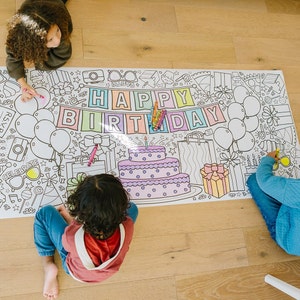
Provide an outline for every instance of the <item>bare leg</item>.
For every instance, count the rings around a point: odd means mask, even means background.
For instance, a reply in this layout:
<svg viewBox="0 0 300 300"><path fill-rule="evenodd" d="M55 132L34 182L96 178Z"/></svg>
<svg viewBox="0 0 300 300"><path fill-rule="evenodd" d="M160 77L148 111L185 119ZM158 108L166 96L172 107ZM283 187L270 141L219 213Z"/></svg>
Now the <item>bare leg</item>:
<svg viewBox="0 0 300 300"><path fill-rule="evenodd" d="M54 261L54 257L52 256L42 256L42 261L44 269L44 283L43 296L48 300L52 300L57 298L59 291L58 286L58 282L57 277L58 269Z"/></svg>

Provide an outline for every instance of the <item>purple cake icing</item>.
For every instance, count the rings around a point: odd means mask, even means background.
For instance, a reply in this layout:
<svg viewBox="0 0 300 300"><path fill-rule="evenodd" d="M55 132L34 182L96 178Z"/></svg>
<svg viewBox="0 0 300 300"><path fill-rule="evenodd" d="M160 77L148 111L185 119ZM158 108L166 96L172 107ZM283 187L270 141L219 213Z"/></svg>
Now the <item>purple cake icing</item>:
<svg viewBox="0 0 300 300"><path fill-rule="evenodd" d="M166 158L165 147L161 146L147 146L149 147L143 146L138 146L133 148L129 149L129 160L138 162L145 161L150 161L161 160Z"/></svg>
<svg viewBox="0 0 300 300"><path fill-rule="evenodd" d="M129 159L118 162L119 177L124 187L130 194L133 200L134 199L161 198L174 196L189 193L190 191L190 179L188 174L180 173L180 165L177 158L170 157L166 157L166 151L164 146L138 146L129 150Z"/></svg>

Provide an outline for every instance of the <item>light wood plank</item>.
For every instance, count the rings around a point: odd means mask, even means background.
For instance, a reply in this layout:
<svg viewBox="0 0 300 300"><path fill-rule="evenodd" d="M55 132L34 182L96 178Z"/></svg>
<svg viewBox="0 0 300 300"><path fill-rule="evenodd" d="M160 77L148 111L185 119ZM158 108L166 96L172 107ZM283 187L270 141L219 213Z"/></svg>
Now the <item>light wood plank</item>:
<svg viewBox="0 0 300 300"><path fill-rule="evenodd" d="M290 297L264 282L264 278L266 274L270 274L298 287L300 287L298 279L300 275L299 269L300 265L300 260L273 264L268 264L227 270L185 278L177 277L176 285L178 289L177 300L211 300L215 299L230 300L259 300L276 299L285 300L292 299Z"/></svg>
<svg viewBox="0 0 300 300"><path fill-rule="evenodd" d="M135 282L123 282L116 284L98 284L69 289L63 289L60 294L59 299L63 300L78 299L97 299L99 298L107 300L114 300L118 299L127 300L140 300L167 299L171 300L177 298L175 282L173 277L167 277L163 278L159 278L143 280L138 280ZM17 295L1 297L2 300L25 300L23 299L38 300L42 299L40 293L30 293L32 294Z"/></svg>
<svg viewBox="0 0 300 300"><path fill-rule="evenodd" d="M83 30L84 48L84 59L95 59L98 57L104 57L117 60L122 60L126 57L131 60L147 61L156 61L159 67L160 62L184 60L189 62L206 61L210 62L221 61L229 63L235 62L233 44L231 40L227 38L200 35L196 34L179 34L166 32L160 33L149 32L148 35L128 32L104 32L100 30ZM187 56L188 51L191 55Z"/></svg>
<svg viewBox="0 0 300 300"><path fill-rule="evenodd" d="M266 0L266 6L269 12L275 13L288 14L300 14L300 2L296 0L279 0L275 1L271 0Z"/></svg>
<svg viewBox="0 0 300 300"><path fill-rule="evenodd" d="M206 9L210 9L219 8L231 10L239 10L262 11L262 12L266 11L266 5L264 0L255 0L251 1L245 0L225 0L227 1L219 0L201 0L203 1L195 0L140 0L133 0L131 2L142 2L160 3L162 2L167 3L171 3L177 5L187 5L198 8Z"/></svg>
<svg viewBox="0 0 300 300"><path fill-rule="evenodd" d="M0 234L1 240L0 247L0 251L4 250L17 249L23 249L30 248L34 247L33 242L33 217L24 218L6 219L0 219ZM19 239L12 239L13 236Z"/></svg>
<svg viewBox="0 0 300 300"><path fill-rule="evenodd" d="M14 14L15 10L15 5L14 1L4 1L2 0L0 3L0 26L6 26L7 22L11 17Z"/></svg>
<svg viewBox="0 0 300 300"><path fill-rule="evenodd" d="M177 32L177 24L174 7L173 5L157 3L145 3L133 4L121 1L117 6L115 2L106 2L105 5L95 5L94 1L87 1L84 6L81 1L75 0L69 2L68 7L72 15L72 19L75 27L83 27L89 29L99 29L102 31L111 33L125 30L132 32ZM91 10L94 13L91 15Z"/></svg>
<svg viewBox="0 0 300 300"><path fill-rule="evenodd" d="M41 287L43 286L43 276L41 262L34 248L19 249L15 249L0 251L0 272L1 276L0 285L0 299L5 296L11 296L15 295L24 294L42 291Z"/></svg>
<svg viewBox="0 0 300 300"><path fill-rule="evenodd" d="M0 44L4 46L0 48L0 59L1 65L5 65L6 54L5 49L6 38L7 32L6 27L7 26L4 25L0 26Z"/></svg>
<svg viewBox="0 0 300 300"><path fill-rule="evenodd" d="M300 43L300 39L283 39L255 38L251 38L235 37L234 42L236 49L236 55L238 63L249 64L268 64L273 65L273 68L278 69L284 69L284 66L295 66L300 64L300 56L299 51Z"/></svg>
<svg viewBox="0 0 300 300"><path fill-rule="evenodd" d="M248 257L249 265L261 265L267 263L274 263L279 261L283 262L284 261L294 260L298 258L288 254L281 249L272 239L267 229L266 225L262 226L249 228L245 228L244 231L247 248Z"/></svg>
<svg viewBox="0 0 300 300"><path fill-rule="evenodd" d="M82 48L83 42L82 30L79 28L74 28L71 37L72 41L75 40L79 42L73 43L72 44L72 54L71 59L67 62L65 66L69 66L73 65L75 66L77 65L73 63L73 60L78 61L78 60L83 61L83 55L84 57L83 50L83 46ZM77 66L79 66L78 64Z"/></svg>
<svg viewBox="0 0 300 300"><path fill-rule="evenodd" d="M300 35L300 18L296 15L272 14L267 13L244 11L240 11L217 9L213 9L207 10L190 6L176 6L176 12L179 32L183 32L190 33L194 32L199 33L208 33L212 35L221 37L226 36L236 36L248 38L254 37L269 38L278 38L299 39ZM288 30L293 26L294 30Z"/></svg>
<svg viewBox="0 0 300 300"><path fill-rule="evenodd" d="M162 235L168 235L177 233L209 231L213 231L227 229L248 227L252 227L256 225L263 225L264 223L258 212L257 208L252 200L247 200L235 201L230 201L230 207L228 202L207 202L195 204L168 206L140 208L140 213L135 234L138 237L142 237ZM160 222L154 222L158 215ZM211 221L211 214L215 215L213 221Z"/></svg>
<svg viewBox="0 0 300 300"><path fill-rule="evenodd" d="M162 236L155 236L147 238L135 238L132 246L130 250L130 254L126 260L124 267L126 270L127 278L137 274L139 278L163 276L169 276L183 274L192 274L197 272L221 269L240 266L244 266L248 264L243 232L239 229L228 230L200 232Z"/></svg>

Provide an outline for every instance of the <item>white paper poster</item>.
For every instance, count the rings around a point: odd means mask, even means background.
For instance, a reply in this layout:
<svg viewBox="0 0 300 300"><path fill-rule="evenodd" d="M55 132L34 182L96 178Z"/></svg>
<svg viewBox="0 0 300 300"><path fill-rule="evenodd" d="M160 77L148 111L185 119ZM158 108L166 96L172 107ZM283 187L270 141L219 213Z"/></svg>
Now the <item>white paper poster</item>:
<svg viewBox="0 0 300 300"><path fill-rule="evenodd" d="M183 70L139 69L63 68L49 73L30 69L27 73L27 79L40 95L29 102L22 102L19 87L13 79L9 78L6 69L1 67L0 75L0 218L33 216L38 208L47 204L58 205L64 203L69 193L83 176L106 172L119 177L137 205L164 205L250 198L245 182L249 175L255 171L262 156L280 147L280 155L285 158L276 171L280 176L297 177L299 169L296 131L282 72L278 71ZM166 112L158 129L153 126L153 115L155 104L158 112ZM96 154L88 166L94 148Z"/></svg>

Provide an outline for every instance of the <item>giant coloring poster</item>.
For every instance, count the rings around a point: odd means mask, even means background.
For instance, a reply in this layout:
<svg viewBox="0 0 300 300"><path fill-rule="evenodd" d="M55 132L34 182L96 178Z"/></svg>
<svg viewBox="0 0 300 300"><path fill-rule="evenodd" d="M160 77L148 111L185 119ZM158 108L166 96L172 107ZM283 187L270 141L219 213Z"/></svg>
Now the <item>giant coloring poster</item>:
<svg viewBox="0 0 300 300"><path fill-rule="evenodd" d="M249 175L255 171L262 156L279 147L282 160L274 169L280 176L297 177L299 171L297 146L298 142L282 71L255 71L140 69L63 68L55 71L45 72L29 69L27 73L27 79L40 95L27 103L21 102L19 85L8 76L5 68L0 68L0 175L0 218L7 218L34 215L38 208L48 204L61 205L84 176L105 172L119 177L132 198L139 206L164 205L250 198L245 182ZM153 118L163 111L160 128L153 126Z"/></svg>

